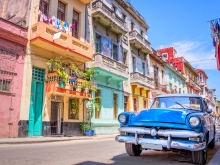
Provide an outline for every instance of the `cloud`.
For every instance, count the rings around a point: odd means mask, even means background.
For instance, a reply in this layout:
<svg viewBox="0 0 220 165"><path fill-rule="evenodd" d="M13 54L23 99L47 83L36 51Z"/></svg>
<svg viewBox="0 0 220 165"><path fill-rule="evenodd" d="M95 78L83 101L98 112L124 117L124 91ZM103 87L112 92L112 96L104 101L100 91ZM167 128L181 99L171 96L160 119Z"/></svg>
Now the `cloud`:
<svg viewBox="0 0 220 165"><path fill-rule="evenodd" d="M171 45L161 45L159 48L159 49L167 47L173 47L175 48L177 52L177 56L179 57L183 56L194 68L198 69L217 70L216 61L217 60L206 60L209 59L215 59L215 52L214 48L211 50L207 50L206 44L201 42L185 41L178 41L180 42L176 42L169 44Z"/></svg>

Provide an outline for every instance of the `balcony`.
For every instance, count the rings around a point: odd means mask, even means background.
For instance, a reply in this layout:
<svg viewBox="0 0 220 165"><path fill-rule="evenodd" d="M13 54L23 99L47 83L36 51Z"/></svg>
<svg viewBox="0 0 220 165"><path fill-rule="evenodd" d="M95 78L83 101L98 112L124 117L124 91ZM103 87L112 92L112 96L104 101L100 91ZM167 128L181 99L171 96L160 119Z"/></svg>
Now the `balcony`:
<svg viewBox="0 0 220 165"><path fill-rule="evenodd" d="M68 82L65 84L65 87L60 87L59 81L60 79L57 73L50 73L48 74L47 75L46 92L61 95L70 95L74 97L89 98L93 97L92 96L91 91L89 91L87 87L87 89L81 89L81 85L85 80L78 78L77 77L76 82L72 83ZM94 85L95 87L95 82Z"/></svg>
<svg viewBox="0 0 220 165"><path fill-rule="evenodd" d="M143 53L152 53L152 51L151 44L140 34L135 30L131 31L129 33L129 38L130 44L136 48L136 49L140 49Z"/></svg>
<svg viewBox="0 0 220 165"><path fill-rule="evenodd" d="M104 3L100 0L98 0L92 3L92 15L95 19L95 25L93 26L97 27L96 22L98 22L108 28L115 33L120 35L123 34L127 33L128 31L127 25L125 21L120 17L116 14L115 15L114 11L110 8Z"/></svg>
<svg viewBox="0 0 220 165"><path fill-rule="evenodd" d="M139 22L141 26L143 26L145 29L149 29L149 27L146 23L146 21L142 15L134 8L128 0L117 0L115 1L119 3L118 4L122 6L124 10L125 10L135 18L135 20Z"/></svg>
<svg viewBox="0 0 220 165"><path fill-rule="evenodd" d="M158 90L162 91L166 91L166 85L163 85L155 81L155 89Z"/></svg>
<svg viewBox="0 0 220 165"><path fill-rule="evenodd" d="M130 78L131 85L132 84L139 84L141 86L149 88L154 89L155 87L153 79L146 76L140 73L136 72L132 73L130 75L131 80Z"/></svg>
<svg viewBox="0 0 220 165"><path fill-rule="evenodd" d="M201 91L201 89L199 85L192 80L192 79L189 78L186 80L186 84L191 87L198 91Z"/></svg>
<svg viewBox="0 0 220 165"><path fill-rule="evenodd" d="M124 64L111 58L104 55L100 53L95 53L93 56L93 60L90 64L90 67L99 68L103 69L115 74L116 75L118 75L127 79L129 78L128 67Z"/></svg>
<svg viewBox="0 0 220 165"><path fill-rule="evenodd" d="M78 39L71 36L67 34L62 32L60 38L58 39L53 40L53 38L54 34L59 32L60 30L57 29L43 22L38 22L31 27L30 42L31 44L36 46L61 55L64 56L77 59L77 61L84 62L91 61L92 59L93 49L90 45L83 42ZM44 58L49 58L46 53L41 53L46 57Z"/></svg>

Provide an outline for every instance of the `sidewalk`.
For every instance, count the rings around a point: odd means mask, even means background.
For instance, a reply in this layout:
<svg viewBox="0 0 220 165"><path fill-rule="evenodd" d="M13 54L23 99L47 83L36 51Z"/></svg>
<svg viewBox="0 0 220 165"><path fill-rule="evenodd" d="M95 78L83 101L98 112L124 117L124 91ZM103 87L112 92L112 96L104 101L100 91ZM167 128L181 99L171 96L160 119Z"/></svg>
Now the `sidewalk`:
<svg viewBox="0 0 220 165"><path fill-rule="evenodd" d="M208 163L207 165L220 165L220 147L213 157ZM217 128L217 136L216 143L220 143L220 128Z"/></svg>
<svg viewBox="0 0 220 165"><path fill-rule="evenodd" d="M114 140L114 139L116 135L96 135L94 136L83 136L65 137L34 137L16 138L0 138L0 145L3 144L26 144L37 143L54 142L68 141L77 140L93 140L106 139L110 139Z"/></svg>

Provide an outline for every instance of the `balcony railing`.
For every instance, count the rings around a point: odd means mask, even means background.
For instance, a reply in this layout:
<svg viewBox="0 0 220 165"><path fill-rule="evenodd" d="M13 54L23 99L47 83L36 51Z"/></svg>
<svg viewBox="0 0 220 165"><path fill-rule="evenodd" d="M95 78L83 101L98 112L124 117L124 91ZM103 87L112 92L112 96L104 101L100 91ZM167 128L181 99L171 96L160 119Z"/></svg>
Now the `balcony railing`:
<svg viewBox="0 0 220 165"><path fill-rule="evenodd" d="M133 73L130 74L131 81L130 79L131 83L137 83L143 85L141 86L145 86L153 89L155 86L153 79L142 74L138 72L135 72Z"/></svg>
<svg viewBox="0 0 220 165"><path fill-rule="evenodd" d="M145 38L135 30L131 31L129 33L129 39L131 40L135 39L142 45L147 49L150 51L152 51L151 45L147 40L146 38Z"/></svg>
<svg viewBox="0 0 220 165"><path fill-rule="evenodd" d="M68 94L78 96L89 98L93 97L92 96L91 90L88 88L84 88L86 89L81 88L82 83L86 81L86 80L79 78L75 78L77 79L73 82L70 82L69 78L68 80L62 88L60 85L60 78L57 73L50 73L46 75L48 76L47 77L46 92L50 92L54 93L55 92L64 94ZM92 87L96 87L96 83L93 82L92 85Z"/></svg>
<svg viewBox="0 0 220 165"><path fill-rule="evenodd" d="M114 73L118 75L120 75L124 77L128 78L128 67L124 64L111 58L100 53L95 53L93 56L93 60L91 64L92 67L99 67L104 69L109 70Z"/></svg>
<svg viewBox="0 0 220 165"><path fill-rule="evenodd" d="M191 84L189 85L193 86L199 90L201 90L200 86L190 78L189 77L186 81L186 83Z"/></svg>
<svg viewBox="0 0 220 165"><path fill-rule="evenodd" d="M163 91L166 89L166 85L163 85L155 81L155 89L157 89Z"/></svg>
<svg viewBox="0 0 220 165"><path fill-rule="evenodd" d="M100 11L102 12L114 22L116 22L116 23L123 31L127 32L128 30L126 22L119 16L110 8L103 2L101 0L97 0L92 3L92 9L94 14L95 12L94 10Z"/></svg>
<svg viewBox="0 0 220 165"><path fill-rule="evenodd" d="M53 52L59 52L59 54L64 54L65 56L68 52L68 56L70 56L80 60L84 62L91 61L93 52L93 47L88 44L78 39L67 34L62 32L59 38L55 39L52 38L55 36L53 35L61 31L54 27L47 24L43 22L39 22L33 25L32 25L31 29L30 40L31 44L35 45L39 47L47 50ZM45 57L48 54L44 54Z"/></svg>

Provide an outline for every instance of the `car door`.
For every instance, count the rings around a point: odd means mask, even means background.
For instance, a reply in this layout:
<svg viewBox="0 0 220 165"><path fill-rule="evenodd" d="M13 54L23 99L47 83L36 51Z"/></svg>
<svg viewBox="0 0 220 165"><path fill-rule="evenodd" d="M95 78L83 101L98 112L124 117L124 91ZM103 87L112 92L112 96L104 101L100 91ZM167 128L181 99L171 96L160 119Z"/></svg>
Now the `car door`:
<svg viewBox="0 0 220 165"><path fill-rule="evenodd" d="M205 115L204 117L206 122L207 130L208 132L209 130L209 142L213 139L214 135L214 122L211 115L206 112L208 108L207 103L206 104L205 100L203 100L203 107Z"/></svg>

